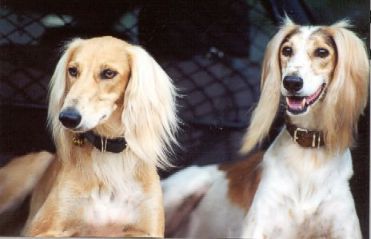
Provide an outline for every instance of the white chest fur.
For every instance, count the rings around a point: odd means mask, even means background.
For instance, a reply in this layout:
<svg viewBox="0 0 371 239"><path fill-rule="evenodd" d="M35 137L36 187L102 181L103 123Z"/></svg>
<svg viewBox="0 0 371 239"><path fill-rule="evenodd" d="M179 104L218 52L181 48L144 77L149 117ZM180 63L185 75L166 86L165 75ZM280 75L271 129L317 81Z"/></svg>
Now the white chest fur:
<svg viewBox="0 0 371 239"><path fill-rule="evenodd" d="M294 143L286 131L282 131L275 141L265 154L263 164L264 164L262 178L252 205L244 222L244 228L243 237L266 238L317 238L324 237L337 238L336 235L341 235L341 238L360 238L358 219L355 212L353 199L348 186L348 181L352 174L352 164L349 150L340 155L330 158L323 149L304 149Z"/></svg>
<svg viewBox="0 0 371 239"><path fill-rule="evenodd" d="M128 225L137 223L139 219L139 213L140 206L145 199L145 195L139 182L137 182L133 176L133 172L135 169L135 162L121 154L111 154L107 157L103 154L97 151L93 151L92 155L93 161L93 170L98 179L101 181L101 186L96 187L89 193L87 203L84 207L84 219L87 224L98 227L115 224Z"/></svg>

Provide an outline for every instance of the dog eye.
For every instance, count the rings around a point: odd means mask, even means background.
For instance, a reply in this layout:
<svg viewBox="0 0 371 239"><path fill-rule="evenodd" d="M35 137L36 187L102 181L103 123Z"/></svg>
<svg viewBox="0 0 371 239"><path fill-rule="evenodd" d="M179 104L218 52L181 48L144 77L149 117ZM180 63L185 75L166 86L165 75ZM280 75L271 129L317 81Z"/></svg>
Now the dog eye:
<svg viewBox="0 0 371 239"><path fill-rule="evenodd" d="M117 72L109 69L106 69L102 71L101 74L101 79L110 79L114 78L117 74Z"/></svg>
<svg viewBox="0 0 371 239"><path fill-rule="evenodd" d="M316 52L314 53L316 57L324 58L328 56L329 55L329 51L327 49L323 48L318 48L314 51Z"/></svg>
<svg viewBox="0 0 371 239"><path fill-rule="evenodd" d="M282 54L287 57L292 56L293 52L293 49L290 47L283 47L282 50Z"/></svg>
<svg viewBox="0 0 371 239"><path fill-rule="evenodd" d="M77 77L78 73L77 67L69 67L68 70L69 75L73 77Z"/></svg>

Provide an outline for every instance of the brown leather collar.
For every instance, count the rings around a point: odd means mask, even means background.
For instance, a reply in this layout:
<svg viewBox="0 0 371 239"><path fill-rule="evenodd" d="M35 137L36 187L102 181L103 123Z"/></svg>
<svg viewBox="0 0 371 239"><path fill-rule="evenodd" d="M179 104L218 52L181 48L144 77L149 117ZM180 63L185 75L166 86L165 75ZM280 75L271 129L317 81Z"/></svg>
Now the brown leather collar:
<svg viewBox="0 0 371 239"><path fill-rule="evenodd" d="M318 148L316 147L324 146L324 139L323 132L321 131L315 131L302 128L296 126L296 125L292 124L286 120L286 128L289 133L293 139L293 141L299 144L300 146L308 148Z"/></svg>

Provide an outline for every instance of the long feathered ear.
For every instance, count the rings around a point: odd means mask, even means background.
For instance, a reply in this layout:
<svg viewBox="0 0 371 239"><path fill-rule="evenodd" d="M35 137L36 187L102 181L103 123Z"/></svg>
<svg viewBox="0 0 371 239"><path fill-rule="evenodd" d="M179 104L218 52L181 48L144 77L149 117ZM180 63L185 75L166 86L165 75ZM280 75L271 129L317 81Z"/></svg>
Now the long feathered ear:
<svg viewBox="0 0 371 239"><path fill-rule="evenodd" d="M64 159L69 159L69 149L68 144L70 140L67 139L67 132L63 128L58 119L59 113L63 104L64 99L66 95L66 69L68 61L72 52L83 40L79 39L75 39L65 45L63 54L57 63L56 67L49 84L49 94L48 117L48 126L52 134L54 140L57 147L59 158Z"/></svg>
<svg viewBox="0 0 371 239"><path fill-rule="evenodd" d="M168 159L168 154L172 144L177 142L174 135L177 129L176 104L176 90L170 78L153 58L144 50L137 46L130 46L129 51L131 62L131 74L124 98L124 108L122 117L125 133L125 137L130 149L140 158L151 164L164 168L171 165Z"/></svg>
<svg viewBox="0 0 371 239"><path fill-rule="evenodd" d="M325 101L324 114L324 126L325 142L330 151L335 152L342 151L351 146L353 142L354 134L357 130L357 122L360 115L363 111L367 103L368 98L369 72L369 63L365 45L352 31L345 28L349 26L346 20L333 25L326 30L331 34L336 46L337 58L337 63L332 79L329 84Z"/></svg>
<svg viewBox="0 0 371 239"><path fill-rule="evenodd" d="M244 138L241 150L241 153L247 153L253 149L257 144L262 142L262 141L268 133L279 108L280 95L281 73L279 61L279 52L281 43L287 36L291 32L298 27L288 18L287 18L284 25L268 44L265 52L262 69L261 80L261 93L259 101L251 117L250 125Z"/></svg>

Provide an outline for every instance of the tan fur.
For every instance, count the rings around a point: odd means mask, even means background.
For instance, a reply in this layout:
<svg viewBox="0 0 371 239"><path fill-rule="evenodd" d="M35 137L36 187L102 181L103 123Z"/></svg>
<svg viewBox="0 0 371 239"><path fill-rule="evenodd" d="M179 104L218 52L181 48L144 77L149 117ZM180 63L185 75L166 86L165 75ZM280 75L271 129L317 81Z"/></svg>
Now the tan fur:
<svg viewBox="0 0 371 239"><path fill-rule="evenodd" d="M323 123L325 131L325 140L331 150L337 151L341 151L348 147L352 146L353 142L353 133L356 132L359 115L362 114L368 100L369 78L369 63L366 49L364 43L352 32L344 27L344 23L339 23L324 29L330 33L334 40L338 50L337 64L332 82L329 86L325 100L322 114L327 116L323 118Z"/></svg>
<svg viewBox="0 0 371 239"><path fill-rule="evenodd" d="M261 164L263 156L263 152L258 152L247 159L233 163L226 163L219 166L219 169L226 172L226 176L228 181L228 195L230 200L238 206L243 209L247 212L250 207L252 202L261 177Z"/></svg>
<svg viewBox="0 0 371 239"><path fill-rule="evenodd" d="M330 35L326 31L321 29L314 33L311 37L310 41L307 42L308 48L307 54L309 55L312 65L313 72L316 74L321 74L332 75L334 71L336 64L336 46L331 44ZM280 53L284 47L288 46L292 47L295 53L297 47L301 47L299 43L297 43L299 36L298 34L293 34L289 37L287 37L285 41L281 44L280 49ZM325 58L321 58L317 57L314 53L316 48L323 48L329 50L329 56ZM280 55L280 62L281 68L287 68L287 63L290 57L287 57L281 54Z"/></svg>
<svg viewBox="0 0 371 239"><path fill-rule="evenodd" d="M156 167L164 167L171 164L168 160L169 145L175 142L174 134L177 127L177 121L175 111L175 88L167 75L148 53L141 48L112 37L100 37L86 40L77 39L68 44L64 53L57 65L51 81L48 117L48 121L56 144L57 152L56 158L42 176L32 194L30 213L23 234L30 236L141 236L163 237L164 232L164 216L160 183ZM73 145L72 140L75 132L64 128L58 118L59 113L66 107L75 107L81 114L83 123L80 130L92 130L97 134L110 138L124 136L127 142L127 148L121 153L100 152L87 142L82 146ZM118 72L112 79L104 79L100 76L105 68ZM78 69L77 77L72 75L67 71L70 66ZM29 165L28 160L20 159L19 164Z"/></svg>
<svg viewBox="0 0 371 239"><path fill-rule="evenodd" d="M261 95L258 104L253 112L247 133L244 138L240 152L245 153L250 151L258 144L262 142L262 141L268 133L279 107L281 74L279 60L278 56L281 43L290 32L294 31L298 27L290 21L287 21L286 25L278 32L268 44L265 52L261 77Z"/></svg>
<svg viewBox="0 0 371 239"><path fill-rule="evenodd" d="M4 167L0 168L0 214L4 212L4 211L17 205L28 195L40 179L40 175L44 172L50 163L53 159L53 155L47 152L41 152L39 153L33 153L25 156L19 157L14 159Z"/></svg>

